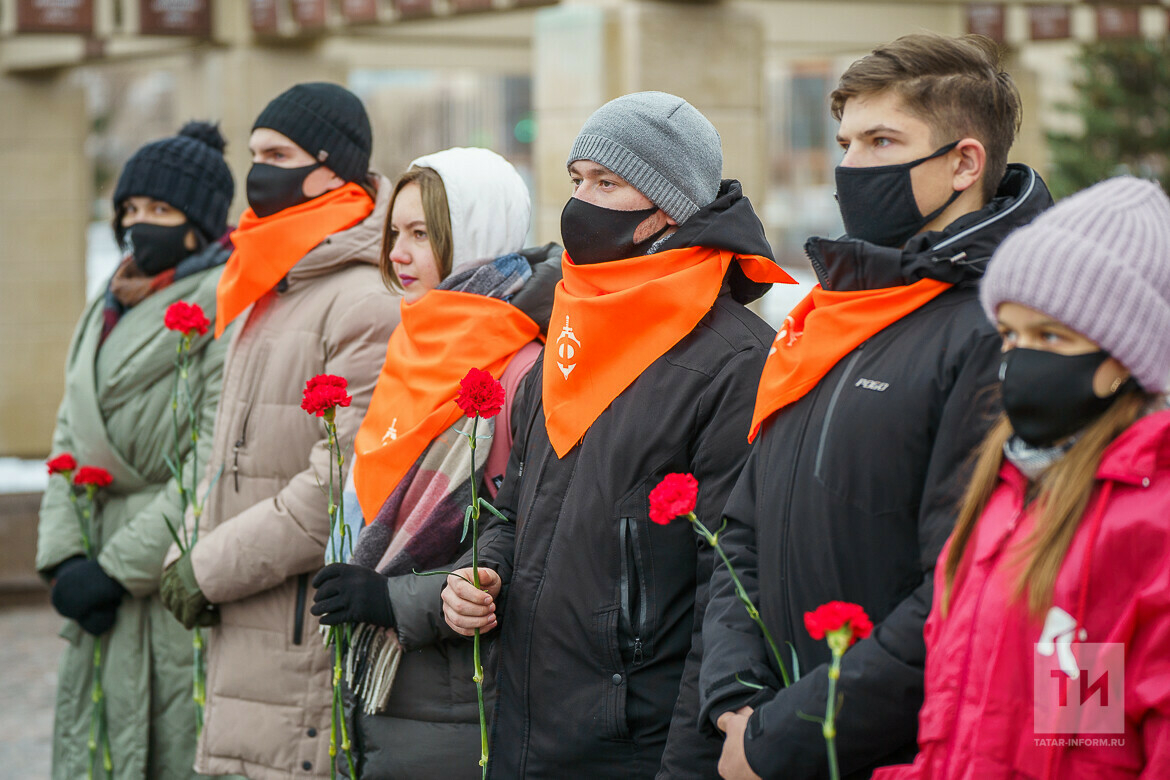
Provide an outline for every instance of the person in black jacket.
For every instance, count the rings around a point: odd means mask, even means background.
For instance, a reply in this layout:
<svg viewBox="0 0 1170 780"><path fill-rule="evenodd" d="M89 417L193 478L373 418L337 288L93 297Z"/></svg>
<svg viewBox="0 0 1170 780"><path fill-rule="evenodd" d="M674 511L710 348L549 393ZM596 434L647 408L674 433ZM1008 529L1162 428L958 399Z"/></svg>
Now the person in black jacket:
<svg viewBox="0 0 1170 780"><path fill-rule="evenodd" d="M876 626L871 638L858 642L844 656L838 690L842 695L836 742L843 775L867 778L874 767L912 758L923 689L923 626L931 601L932 568L955 520L970 455L995 417L999 338L980 310L976 286L996 245L1052 203L1035 171L1006 161L1020 118L1019 96L990 39L913 34L881 47L847 69L831 99L844 157L837 171L837 194L847 234L839 240L812 238L805 247L821 284L792 311L778 335L760 383L752 426L754 446L726 509L723 545L790 666L795 656L803 676L786 688L770 650L734 592L725 568L715 570L703 632L704 651L700 687L703 725L726 732L719 768L723 778L816 778L829 776L821 725L803 718L825 713L829 649L806 632L801 615L832 599L862 604Z"/></svg>
<svg viewBox="0 0 1170 780"><path fill-rule="evenodd" d="M662 527L648 521L649 493L668 472L692 472L699 482L698 513L718 518L749 449L745 437L756 383L774 332L742 304L762 295L771 281L791 281L774 263L760 222L736 181L721 179L722 155L718 134L706 118L683 99L662 93L638 93L613 100L589 117L567 159L574 192L562 215L564 281L557 287L545 355L526 379L511 458L497 504L509 522L489 522L481 540L484 593L451 576L443 593L445 620L460 634L499 626L497 691L488 770L493 778L714 778L720 740L698 732L698 678L702 611L713 558L684 520Z"/></svg>

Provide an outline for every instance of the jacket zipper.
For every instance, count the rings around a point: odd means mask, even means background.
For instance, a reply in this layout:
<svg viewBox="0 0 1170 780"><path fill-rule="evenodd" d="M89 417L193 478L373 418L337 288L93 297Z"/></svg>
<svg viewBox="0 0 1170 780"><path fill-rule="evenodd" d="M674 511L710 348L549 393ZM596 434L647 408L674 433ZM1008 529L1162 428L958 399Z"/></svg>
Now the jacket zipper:
<svg viewBox="0 0 1170 780"><path fill-rule="evenodd" d="M789 529L792 524L790 515L792 510L793 494L797 477L798 469L794 467L789 469L789 479L784 511L780 516L784 519L780 543L780 558L781 564L786 570L789 552ZM811 391L812 395L809 402L809 409L805 416L800 432L795 444L794 452L799 453L801 449L811 421L816 399L821 391L819 382ZM786 610L786 624L785 628L791 638L798 635L792 621L791 610Z"/></svg>
<svg viewBox="0 0 1170 780"><path fill-rule="evenodd" d="M523 451L526 454L532 431L541 408L541 404L536 404L532 413L529 417L525 432L524 438L522 443ZM516 479L520 480L523 476L525 465L525 460L521 459L518 465ZM515 440L512 445L515 446Z"/></svg>
<svg viewBox="0 0 1170 780"><path fill-rule="evenodd" d="M621 517L619 528L619 536L622 548L620 586L622 616L631 633L633 654L632 666L642 665L644 658L644 643L643 634L646 629L648 613L647 590L639 538L640 533L636 518ZM633 613L634 595L639 595L638 604L638 612L636 622ZM633 556L632 564L630 558L631 551Z"/></svg>
<svg viewBox="0 0 1170 780"><path fill-rule="evenodd" d="M863 342L855 351L853 355L849 360L830 398L830 402L823 421L821 427L815 463L814 476L820 479L822 472L822 462L830 424L840 395L846 383L852 375L853 368L858 361L867 342Z"/></svg>
<svg viewBox="0 0 1170 780"><path fill-rule="evenodd" d="M805 248L805 254L814 269L814 273L818 276L818 281L828 279L828 276L819 248L813 249L811 244Z"/></svg>
<svg viewBox="0 0 1170 780"><path fill-rule="evenodd" d="M247 427L253 407L251 399L243 421L240 435L233 446L233 463L232 467L234 486L235 492L239 493L239 467L238 462L240 451L246 444L246 435Z"/></svg>
<svg viewBox="0 0 1170 780"><path fill-rule="evenodd" d="M301 645L303 640L304 618L304 611L307 597L308 577L308 573L302 573L297 577L296 607L293 637L293 645Z"/></svg>

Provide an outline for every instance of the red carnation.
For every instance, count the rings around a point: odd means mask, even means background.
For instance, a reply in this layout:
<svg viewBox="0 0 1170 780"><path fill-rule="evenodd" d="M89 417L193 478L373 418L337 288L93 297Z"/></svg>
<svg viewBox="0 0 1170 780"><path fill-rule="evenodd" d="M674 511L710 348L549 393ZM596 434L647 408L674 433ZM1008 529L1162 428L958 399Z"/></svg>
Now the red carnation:
<svg viewBox="0 0 1170 780"><path fill-rule="evenodd" d="M690 474L668 474L649 494L650 507L649 518L655 523L662 525L668 524L677 517L693 513L697 499L698 481Z"/></svg>
<svg viewBox="0 0 1170 780"><path fill-rule="evenodd" d="M473 367L460 382L460 390L456 402L460 409L469 417L479 416L485 420L499 414L505 401L505 393L501 384L487 372Z"/></svg>
<svg viewBox="0 0 1170 780"><path fill-rule="evenodd" d="M96 488L102 488L106 487L112 483L113 479L112 475L106 470L99 467L87 466L81 466L77 472L73 479L74 484L81 486L92 486Z"/></svg>
<svg viewBox="0 0 1170 780"><path fill-rule="evenodd" d="M78 467L75 458L69 453L63 453L46 461L49 475L62 474L68 475Z"/></svg>
<svg viewBox="0 0 1170 780"><path fill-rule="evenodd" d="M346 392L347 380L340 376L322 374L315 376L307 381L301 406L307 413L320 417L330 416L336 407L348 407L353 399Z"/></svg>
<svg viewBox="0 0 1170 780"><path fill-rule="evenodd" d="M165 313L164 322L166 328L173 331L181 332L186 336L203 335L207 332L210 322L198 304L189 304L183 301L177 301L170 306Z"/></svg>
<svg viewBox="0 0 1170 780"><path fill-rule="evenodd" d="M872 633L873 625L863 608L857 604L838 601L833 601L820 606L813 612L806 612L803 617L806 627L813 639L823 639L826 635L848 630L849 636L845 648L851 645L858 639L867 638Z"/></svg>

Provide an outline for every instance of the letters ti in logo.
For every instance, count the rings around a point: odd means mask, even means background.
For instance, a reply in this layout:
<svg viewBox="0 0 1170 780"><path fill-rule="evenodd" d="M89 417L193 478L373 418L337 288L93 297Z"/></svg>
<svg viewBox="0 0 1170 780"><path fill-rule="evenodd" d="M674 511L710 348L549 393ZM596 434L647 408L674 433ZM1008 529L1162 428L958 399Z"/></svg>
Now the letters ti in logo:
<svg viewBox="0 0 1170 780"><path fill-rule="evenodd" d="M1034 654L1034 730L1036 734L1124 734L1124 643L1084 643L1085 631L1078 632L1076 619L1059 607L1053 607L1049 612Z"/></svg>

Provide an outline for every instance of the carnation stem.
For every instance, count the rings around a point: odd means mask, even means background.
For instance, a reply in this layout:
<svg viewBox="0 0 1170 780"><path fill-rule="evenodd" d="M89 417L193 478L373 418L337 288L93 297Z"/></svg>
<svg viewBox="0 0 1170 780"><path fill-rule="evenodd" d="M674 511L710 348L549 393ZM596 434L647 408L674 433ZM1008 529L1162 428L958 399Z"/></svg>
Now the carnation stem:
<svg viewBox="0 0 1170 780"><path fill-rule="evenodd" d="M481 640L480 631L477 627L474 632L473 641L474 671L473 679L476 684L481 741L481 755L479 763L482 771L482 777L486 779L489 751L489 747L483 690L484 674L481 659ZM477 492L475 465L476 436L478 424L480 418L478 414L473 418L473 425L469 441L472 452L472 464L471 495L472 511L471 519L472 525L472 580L475 588L483 590L479 575L478 544L478 523L480 516L480 508Z"/></svg>
<svg viewBox="0 0 1170 780"><path fill-rule="evenodd" d="M771 650L781 675L784 687L791 686L791 681L784 662L779 651L778 646L751 599L719 542L717 534L711 532L697 517L693 511L686 515L696 532L707 541L719 556L725 565L731 578L738 597L745 606L749 616L757 625L760 629Z"/></svg>
<svg viewBox="0 0 1170 780"><path fill-rule="evenodd" d="M79 525L80 533L83 549L87 558L94 558L92 547L87 528L88 512L81 507L75 490L71 486L69 489L69 498L73 506Z"/></svg>
<svg viewBox="0 0 1170 780"><path fill-rule="evenodd" d="M87 746L91 757L86 776L92 780L98 757L99 742L101 743L103 764L107 774L112 773L112 759L110 753L108 731L104 721L104 696L101 680L102 663L101 636L95 636L92 662L93 676L91 687L91 722ZM92 509L96 496L97 486L90 484L86 486L86 501L84 506L80 501L68 474L62 474L68 484L69 498L78 521L81 541L87 559L96 560L91 531L93 515Z"/></svg>
<svg viewBox="0 0 1170 780"><path fill-rule="evenodd" d="M839 780L840 773L835 745L836 732L835 725L836 706L837 700L836 692L838 680L840 676L840 664L843 652L837 649L832 649L832 660L828 675L828 698L826 706L826 714L822 729L826 743L831 780Z"/></svg>
<svg viewBox="0 0 1170 780"><path fill-rule="evenodd" d="M337 770L338 733L342 738L340 746L345 756L350 777L356 780L357 776L352 754L352 749L345 721L342 688L343 661L346 626L333 626L328 629L327 644L333 646L334 664L332 679L333 695L330 736L330 776L335 779ZM345 545L343 538L342 550L338 549L336 537L339 523L344 530L344 516L340 493L344 482L342 474L344 460L337 432L334 409L328 409L324 415L330 458L328 485L328 513L330 521L328 560L332 564L341 560ZM337 488L336 494L334 487L335 466L336 466Z"/></svg>

